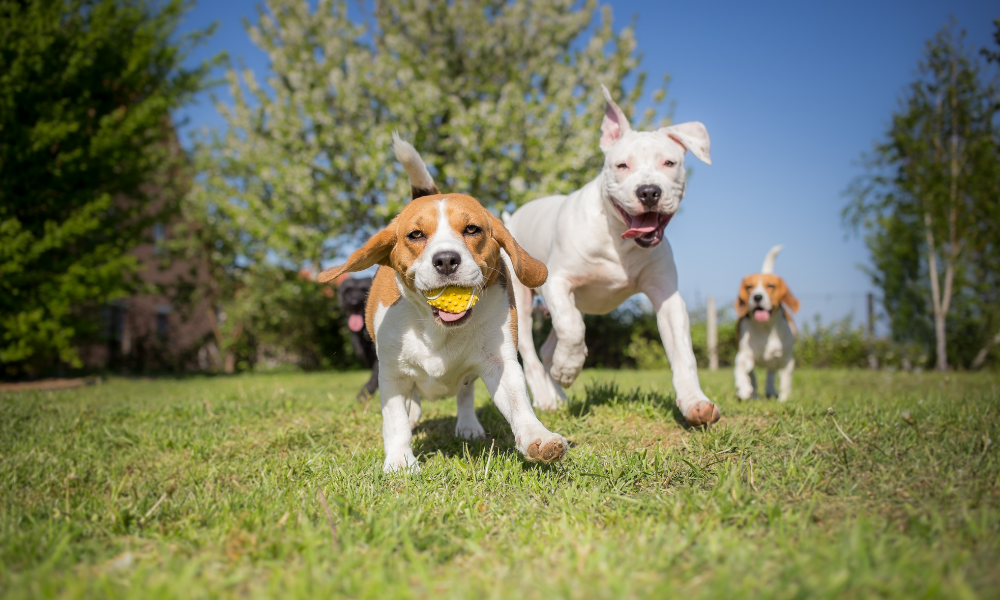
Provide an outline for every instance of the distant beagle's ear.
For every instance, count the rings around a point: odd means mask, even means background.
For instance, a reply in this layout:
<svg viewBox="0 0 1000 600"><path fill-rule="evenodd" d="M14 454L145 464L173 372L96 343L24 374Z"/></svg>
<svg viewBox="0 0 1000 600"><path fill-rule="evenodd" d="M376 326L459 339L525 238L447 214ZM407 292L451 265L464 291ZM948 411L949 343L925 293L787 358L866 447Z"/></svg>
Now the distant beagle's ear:
<svg viewBox="0 0 1000 600"><path fill-rule="evenodd" d="M737 318L740 319L746 316L749 311L749 298L748 281L749 277L745 277L741 282L737 300L733 303L736 310Z"/></svg>
<svg viewBox="0 0 1000 600"><path fill-rule="evenodd" d="M671 138L708 165L712 164L710 152L710 139L706 128L701 122L693 121L661 128L659 132Z"/></svg>
<svg viewBox="0 0 1000 600"><path fill-rule="evenodd" d="M390 266L390 255L397 241L395 219L388 227L380 231L373 236L360 248L350 255L346 263L342 265L332 267L320 273L317 277L318 282L327 282L336 279L349 272L363 271L375 264Z"/></svg>
<svg viewBox="0 0 1000 600"><path fill-rule="evenodd" d="M547 278L547 269L544 264L532 257L517 243L499 218L486 211L491 221L492 236L506 253L510 257L515 275L522 284L529 288L537 288L544 284Z"/></svg>
<svg viewBox="0 0 1000 600"><path fill-rule="evenodd" d="M612 99L609 92L605 86L601 85L602 90L606 101L606 108L601 127L602 136L599 143L601 150L605 152L627 133L631 130L629 123L623 112L620 108Z"/></svg>
<svg viewBox="0 0 1000 600"><path fill-rule="evenodd" d="M800 305L799 301L793 296L784 280L780 278L781 303L785 305L795 313L799 312Z"/></svg>

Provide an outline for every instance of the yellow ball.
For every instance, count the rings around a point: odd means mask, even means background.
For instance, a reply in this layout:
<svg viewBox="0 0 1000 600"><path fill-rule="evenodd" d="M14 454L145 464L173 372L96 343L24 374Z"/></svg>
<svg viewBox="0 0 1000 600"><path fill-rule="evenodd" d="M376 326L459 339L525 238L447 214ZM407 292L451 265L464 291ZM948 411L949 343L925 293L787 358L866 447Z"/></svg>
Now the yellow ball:
<svg viewBox="0 0 1000 600"><path fill-rule="evenodd" d="M474 288L464 288L453 286L449 286L442 289L434 290L425 293L426 299L429 305L443 311L454 314L460 313L472 307L477 303L479 298L474 292Z"/></svg>

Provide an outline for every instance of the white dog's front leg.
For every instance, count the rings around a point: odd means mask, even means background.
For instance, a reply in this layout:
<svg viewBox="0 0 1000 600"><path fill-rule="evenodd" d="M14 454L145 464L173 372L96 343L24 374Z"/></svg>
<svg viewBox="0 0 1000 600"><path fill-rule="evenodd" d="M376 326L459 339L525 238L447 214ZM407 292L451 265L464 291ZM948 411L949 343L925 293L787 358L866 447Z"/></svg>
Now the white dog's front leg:
<svg viewBox="0 0 1000 600"><path fill-rule="evenodd" d="M673 374L673 383L677 397L677 404L688 423L694 426L707 426L719 420L720 412L716 405L710 401L701 389L697 371L697 366L690 334L690 326L685 303L675 288L671 293L665 293L660 290L655 290L647 294L657 311L657 323Z"/></svg>
<svg viewBox="0 0 1000 600"><path fill-rule="evenodd" d="M479 439L485 437L485 431L479 421L475 412L474 399L475 377L470 375L464 380L457 393L457 409L458 415L456 427L456 436L466 440Z"/></svg>
<svg viewBox="0 0 1000 600"><path fill-rule="evenodd" d="M747 400L751 398L755 391L755 386L753 378L753 371L755 364L753 354L751 350L741 348L736 355L734 370L735 385L737 390L737 396L742 400Z"/></svg>
<svg viewBox="0 0 1000 600"><path fill-rule="evenodd" d="M421 401L418 392L414 389L406 403L407 412L411 430L416 427L422 415Z"/></svg>
<svg viewBox="0 0 1000 600"><path fill-rule="evenodd" d="M496 363L486 364L480 374L497 407L511 426L517 448L530 461L552 462L561 459L568 449L568 443L561 435L550 432L537 418L530 404L525 380L519 364L514 360L498 361Z"/></svg>
<svg viewBox="0 0 1000 600"><path fill-rule="evenodd" d="M789 399L792 389L792 376L795 364L794 358L791 358L786 365L779 370L778 374L780 390L778 397L778 402L784 402Z"/></svg>
<svg viewBox="0 0 1000 600"><path fill-rule="evenodd" d="M384 451L386 456L383 469L387 472L403 469L419 470L419 466L411 448L412 437L409 412L412 389L412 383L408 389L399 382L380 381L381 404L383 419L383 431Z"/></svg>
<svg viewBox="0 0 1000 600"><path fill-rule="evenodd" d="M552 358L552 365L549 372L554 381L563 387L570 387L582 370L587 353L585 342L585 327L582 313L577 309L569 282L558 278L552 279L550 274L550 279L543 287L543 296L551 314L553 327L557 339Z"/></svg>

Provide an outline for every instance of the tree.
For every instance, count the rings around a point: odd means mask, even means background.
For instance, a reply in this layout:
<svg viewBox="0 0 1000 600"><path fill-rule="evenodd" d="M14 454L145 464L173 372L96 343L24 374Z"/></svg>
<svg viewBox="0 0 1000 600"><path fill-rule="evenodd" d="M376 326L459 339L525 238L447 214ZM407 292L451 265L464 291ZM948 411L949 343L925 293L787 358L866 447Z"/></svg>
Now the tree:
<svg viewBox="0 0 1000 600"><path fill-rule="evenodd" d="M270 0L249 32L254 42L268 54L271 73L264 87L251 72L228 71L233 106L219 105L228 129L203 142L198 163L205 177L188 197L187 215L202 225L196 249L213 257L216 302L228 306L219 341L231 346L247 321L235 319L260 291L257 275L276 263L292 270L305 265L313 270L392 217L409 197L408 181L391 152L391 133L396 129L419 149L442 189L466 192L495 208L512 208L534 197L575 189L596 173L601 161L597 140L603 102L598 85L607 84L628 110L642 93L644 78L640 72L629 94L622 95L622 82L639 65L631 26L614 33L610 11L591 0L580 6L576 0L408 0L363 4L359 18L350 18L344 0L319 0L314 11L306 0ZM659 89L653 99L661 102L666 91ZM647 112L647 124L656 117L655 111Z"/></svg>
<svg viewBox="0 0 1000 600"><path fill-rule="evenodd" d="M57 360L79 367L75 342L98 335L99 323L87 306L95 307L135 291L136 260L128 252L140 242L152 221L164 217L149 208L148 199L153 192L167 199L182 157L170 148L174 133L169 114L202 87L207 67L182 68L185 51L208 32L176 37L175 32L186 5L179 0L40 0L32 2L0 0L0 361L8 375L37 372ZM177 205L166 202L159 210L170 211Z"/></svg>
<svg viewBox="0 0 1000 600"><path fill-rule="evenodd" d="M950 352L968 355L970 333L983 343L982 326L992 310L981 284L996 277L998 263L989 250L995 243L995 223L981 220L997 203L997 85L986 78L981 60L964 43L964 32L956 36L951 23L928 42L918 70L918 78L908 88L884 140L876 145L874 156L866 158L867 174L853 184L851 191L854 197L843 213L847 223L864 230L874 265L871 274L873 282L882 289L894 336L905 339L933 337L937 370L947 370ZM963 332L960 348L948 336L949 324Z"/></svg>

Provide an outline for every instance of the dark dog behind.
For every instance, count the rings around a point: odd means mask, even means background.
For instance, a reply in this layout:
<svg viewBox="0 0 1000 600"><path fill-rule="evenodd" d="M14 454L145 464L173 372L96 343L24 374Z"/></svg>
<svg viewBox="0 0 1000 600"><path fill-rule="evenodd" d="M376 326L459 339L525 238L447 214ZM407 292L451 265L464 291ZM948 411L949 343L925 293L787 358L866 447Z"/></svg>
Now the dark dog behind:
<svg viewBox="0 0 1000 600"><path fill-rule="evenodd" d="M337 290L338 302L348 320L348 327L351 333L351 342L356 354L366 365L372 369L371 377L358 394L359 400L367 400L373 396L378 387L378 360L374 344L370 338L365 326L365 304L372 281L371 277L365 278L347 278L340 283Z"/></svg>

